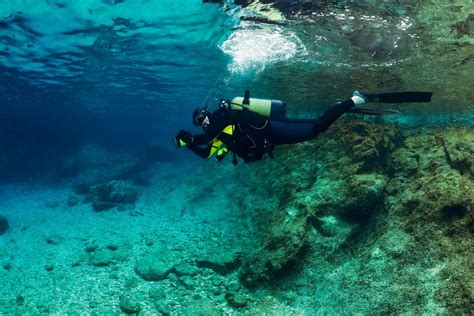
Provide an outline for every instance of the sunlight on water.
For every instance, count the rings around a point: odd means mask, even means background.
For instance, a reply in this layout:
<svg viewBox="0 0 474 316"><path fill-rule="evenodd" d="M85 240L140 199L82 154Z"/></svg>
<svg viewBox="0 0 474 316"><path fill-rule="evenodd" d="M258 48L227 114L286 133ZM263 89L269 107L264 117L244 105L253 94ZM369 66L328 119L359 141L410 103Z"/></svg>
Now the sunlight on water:
<svg viewBox="0 0 474 316"><path fill-rule="evenodd" d="M102 68L108 68L107 64L117 64L107 60L116 58L120 61L153 61L152 66L159 64L159 55L151 51L159 47L160 52L171 49L213 45L220 40L220 30L227 17L218 6L205 7L204 12L201 0L189 0L182 2L164 0L146 1L111 1L89 0L73 2L52 0L50 1L2 1L0 7L0 39L0 66L25 73L30 73L26 77L30 84L70 84L67 79L72 77L89 76L87 69L103 61ZM132 59L139 54L140 58ZM94 69L94 74L100 69Z"/></svg>
<svg viewBox="0 0 474 316"><path fill-rule="evenodd" d="M304 45L295 33L291 32L284 32L283 29L275 27L271 29L254 30L248 29L241 29L234 32L219 48L233 59L229 66L230 71L236 73L244 73L248 71L261 72L269 65L280 62L286 62L296 57L301 56L306 54L306 49Z"/></svg>

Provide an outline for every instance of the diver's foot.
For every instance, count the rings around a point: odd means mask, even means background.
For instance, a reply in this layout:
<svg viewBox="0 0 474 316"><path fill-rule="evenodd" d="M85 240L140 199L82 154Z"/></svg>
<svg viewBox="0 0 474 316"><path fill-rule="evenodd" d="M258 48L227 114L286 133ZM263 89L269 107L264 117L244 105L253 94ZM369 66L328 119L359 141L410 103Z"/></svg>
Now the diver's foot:
<svg viewBox="0 0 474 316"><path fill-rule="evenodd" d="M355 105L361 105L366 103L369 102L369 99L364 95L358 91L357 90L353 92L353 96L351 98Z"/></svg>

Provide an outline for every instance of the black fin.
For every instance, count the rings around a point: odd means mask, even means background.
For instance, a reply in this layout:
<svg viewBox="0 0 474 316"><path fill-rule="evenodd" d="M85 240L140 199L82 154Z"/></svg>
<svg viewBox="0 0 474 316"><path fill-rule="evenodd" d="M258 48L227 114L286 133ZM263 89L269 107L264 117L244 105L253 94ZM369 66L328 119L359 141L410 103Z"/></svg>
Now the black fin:
<svg viewBox="0 0 474 316"><path fill-rule="evenodd" d="M401 114L399 111L391 109L379 109L360 107L353 107L346 112L351 113L363 114L372 115L394 115Z"/></svg>
<svg viewBox="0 0 474 316"><path fill-rule="evenodd" d="M368 98L370 102L393 103L403 103L408 102L406 103L417 102L430 102L433 92L423 92L409 91L407 92L395 92L375 94L363 93L362 91L361 93Z"/></svg>

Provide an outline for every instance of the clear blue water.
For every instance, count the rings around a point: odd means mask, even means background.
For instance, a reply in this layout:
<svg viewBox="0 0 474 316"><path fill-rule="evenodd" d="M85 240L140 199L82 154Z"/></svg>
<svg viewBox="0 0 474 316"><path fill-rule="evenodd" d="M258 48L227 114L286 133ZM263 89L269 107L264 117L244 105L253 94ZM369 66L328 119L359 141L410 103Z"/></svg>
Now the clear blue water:
<svg viewBox="0 0 474 316"><path fill-rule="evenodd" d="M461 97L451 86L460 72L440 74L440 70L450 66L450 61L444 61L437 70L434 55L439 47L441 33L429 37L416 23L424 17L420 6L396 5L387 9L382 5L364 4L343 9L337 7L307 15L298 20L289 20L282 25L253 23L240 20L240 16L254 15L227 1L224 8L214 3L203 4L200 0L174 1L107 1L91 0L74 3L61 0L31 2L25 1L2 1L0 7L0 86L2 142L7 156L3 175L15 176L54 167L59 156L67 155L83 142L99 142L104 145L135 149L154 142L170 147L172 137L179 127L190 129L189 115L197 106L241 94L247 88L256 96L285 100L289 105L290 116L314 117L329 105L348 96L354 89L376 89L380 91L407 89L433 90L436 94L433 104L408 109L405 113L411 122L451 121L453 111L456 121L471 117L472 101L468 95ZM472 79L472 71L464 70L464 79ZM413 78L409 81L401 76L411 72ZM465 58L460 51L459 61ZM12 160L23 162L17 166Z"/></svg>
<svg viewBox="0 0 474 316"><path fill-rule="evenodd" d="M200 1L187 1L180 3L173 1L129 1L117 4L105 1L83 1L76 3L64 1L42 1L32 4L20 1L3 1L0 6L1 27L0 32L0 84L2 144L9 163L2 171L10 176L20 175L51 168L58 164L58 155L64 157L82 143L97 142L103 145L139 149L151 142L170 146L177 126L188 126L190 113L196 106L200 106L216 80L227 75L227 58L218 46L229 33L236 20L233 16L224 12L216 5L203 6ZM15 155L23 162L18 166L12 161Z"/></svg>

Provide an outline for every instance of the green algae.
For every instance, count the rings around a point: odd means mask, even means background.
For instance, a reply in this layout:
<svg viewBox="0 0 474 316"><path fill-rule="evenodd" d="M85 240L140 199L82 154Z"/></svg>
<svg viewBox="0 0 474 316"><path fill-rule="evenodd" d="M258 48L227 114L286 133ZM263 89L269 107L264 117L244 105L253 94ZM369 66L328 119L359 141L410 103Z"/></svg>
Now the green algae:
<svg viewBox="0 0 474 316"><path fill-rule="evenodd" d="M306 283L314 283L333 288L323 290L328 297L316 301L314 308L329 310L337 314L358 310L370 312L361 302L366 299L379 312L451 313L468 312L472 307L472 293L467 294L473 285L469 276L472 266L467 258L472 258L472 235L474 187L471 169L473 131L461 128L443 129L420 129L406 133L393 126L370 126L356 120L340 130L335 130L329 138L338 136L350 150L342 152L335 148L325 156L307 150L307 159L321 166L330 163L335 153L345 155L354 163L337 165L338 174L325 173L323 181L321 171L312 175L317 178L312 185L289 197L287 189L268 231L261 248L251 254L240 271L244 284L252 286L292 284L307 278ZM370 138L379 140L380 146L369 146L361 153L357 153L359 136L349 135L358 131ZM292 174L285 178L280 174L284 186L299 186L292 180L299 170L305 175L307 166L293 166ZM356 300L343 309L332 304L326 299L336 300L350 294ZM290 279L281 278L281 271L288 276L288 268L293 269L295 260L300 267ZM448 274L459 283L459 292L455 290L442 274ZM299 270L319 271L321 275L310 278ZM312 143L324 148L327 144L325 137ZM380 139L378 129L392 131ZM337 277L329 279L331 269L338 269ZM447 301L444 291L448 291L453 299ZM294 206L298 205L299 211L289 212ZM305 160L304 155L297 152L298 158ZM320 186L328 186L323 195ZM382 289L384 294L371 295ZM366 129L372 129L375 134L367 133ZM272 166L273 175L279 171ZM289 151L287 160L293 159Z"/></svg>

